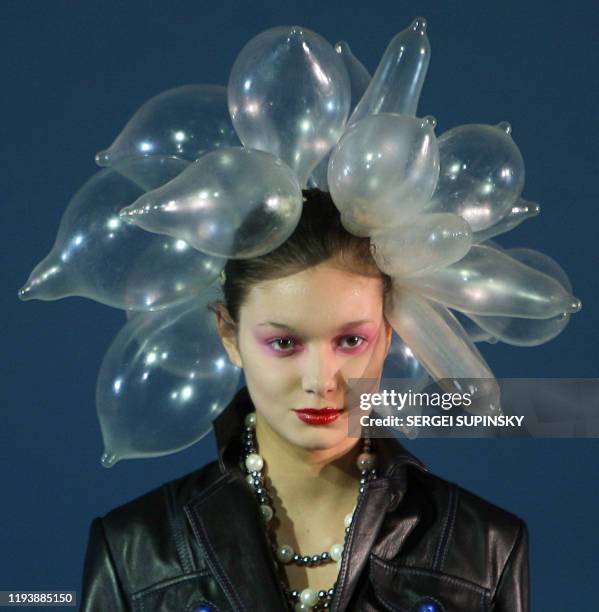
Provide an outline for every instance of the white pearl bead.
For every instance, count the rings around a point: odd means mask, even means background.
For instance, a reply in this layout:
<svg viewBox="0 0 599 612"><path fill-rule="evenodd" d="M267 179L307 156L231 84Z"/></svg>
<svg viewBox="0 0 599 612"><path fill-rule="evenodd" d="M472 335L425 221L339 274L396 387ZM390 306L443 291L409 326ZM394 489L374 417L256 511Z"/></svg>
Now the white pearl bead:
<svg viewBox="0 0 599 612"><path fill-rule="evenodd" d="M309 588L305 588L307 589L302 590L299 597L299 601L305 605L311 607L315 605L318 601L318 596L317 592Z"/></svg>
<svg viewBox="0 0 599 612"><path fill-rule="evenodd" d="M294 607L294 611L297 612L306 612L311 610L313 606L307 606L302 603L298 601L295 605Z"/></svg>
<svg viewBox="0 0 599 612"><path fill-rule="evenodd" d="M273 517L273 511L271 507L267 505L263 504L264 505L260 505L260 509L262 516L262 517L266 522L270 521Z"/></svg>
<svg viewBox="0 0 599 612"><path fill-rule="evenodd" d="M343 551L343 545L337 543L332 545L329 551L329 554L331 558L335 561L339 561L341 559Z"/></svg>
<svg viewBox="0 0 599 612"><path fill-rule="evenodd" d="M353 518L353 512L351 512L347 514L344 519L344 524L346 528L350 526Z"/></svg>
<svg viewBox="0 0 599 612"><path fill-rule="evenodd" d="M292 560L294 553L293 548L287 545L283 545L278 547L276 553L277 558L280 562L284 563L288 563Z"/></svg>
<svg viewBox="0 0 599 612"><path fill-rule="evenodd" d="M252 412L247 414L244 420L245 427L246 426L255 427L256 423L256 412Z"/></svg>
<svg viewBox="0 0 599 612"><path fill-rule="evenodd" d="M262 458L259 454L255 453L250 453L245 460L245 466L249 472L262 470L263 466L264 466L264 462Z"/></svg>
<svg viewBox="0 0 599 612"><path fill-rule="evenodd" d="M254 479L252 475L250 474L249 473L246 477L246 480L249 485L253 486L254 482Z"/></svg>

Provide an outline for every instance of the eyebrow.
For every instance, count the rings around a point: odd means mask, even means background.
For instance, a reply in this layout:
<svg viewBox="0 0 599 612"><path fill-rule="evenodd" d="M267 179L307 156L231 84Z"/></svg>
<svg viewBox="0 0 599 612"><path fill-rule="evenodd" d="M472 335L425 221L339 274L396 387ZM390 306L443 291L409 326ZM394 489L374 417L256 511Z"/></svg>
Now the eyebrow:
<svg viewBox="0 0 599 612"><path fill-rule="evenodd" d="M271 326L276 328L288 330L295 333L297 330L285 324L277 322L272 321L268 321L258 325L258 327L267 326ZM366 323L374 323L374 320L365 319L348 322L337 329L339 331L358 325Z"/></svg>

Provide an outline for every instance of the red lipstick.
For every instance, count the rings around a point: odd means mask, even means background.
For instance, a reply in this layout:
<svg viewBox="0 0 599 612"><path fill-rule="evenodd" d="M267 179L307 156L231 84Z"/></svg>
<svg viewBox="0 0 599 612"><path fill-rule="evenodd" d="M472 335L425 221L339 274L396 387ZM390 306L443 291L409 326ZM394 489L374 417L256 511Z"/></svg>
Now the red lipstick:
<svg viewBox="0 0 599 612"><path fill-rule="evenodd" d="M294 411L300 420L310 425L325 425L334 421L338 418L342 411L342 410L334 408L323 408L319 409L311 408L305 408L301 409L295 409Z"/></svg>

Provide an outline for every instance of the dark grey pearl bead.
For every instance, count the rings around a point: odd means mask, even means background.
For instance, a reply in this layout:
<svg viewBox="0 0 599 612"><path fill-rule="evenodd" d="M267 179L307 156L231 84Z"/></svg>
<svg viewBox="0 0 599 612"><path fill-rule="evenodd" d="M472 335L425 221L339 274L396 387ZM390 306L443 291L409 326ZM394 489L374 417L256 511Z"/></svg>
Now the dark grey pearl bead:
<svg viewBox="0 0 599 612"><path fill-rule="evenodd" d="M292 561L297 563L297 562L301 561L301 558L299 554L295 553L292 558Z"/></svg>
<svg viewBox="0 0 599 612"><path fill-rule="evenodd" d="M331 588L328 590L328 594L329 596L333 596L334 594L334 588Z"/></svg>
<svg viewBox="0 0 599 612"><path fill-rule="evenodd" d="M313 564L317 564L320 563L320 559L321 561L320 555L315 555L313 556L312 556L311 560Z"/></svg>
<svg viewBox="0 0 599 612"><path fill-rule="evenodd" d="M291 595L294 599L295 598L299 597L299 591L295 590L291 591Z"/></svg>
<svg viewBox="0 0 599 612"><path fill-rule="evenodd" d="M364 493L365 489L364 485L363 487L362 485L359 489L359 493L362 493L360 494Z"/></svg>
<svg viewBox="0 0 599 612"><path fill-rule="evenodd" d="M323 552L321 555L321 559L324 561L329 560L330 556L328 552Z"/></svg>
<svg viewBox="0 0 599 612"><path fill-rule="evenodd" d="M311 559L310 558L309 556L304 556L302 559L302 563L306 565L308 565L309 564Z"/></svg>
<svg viewBox="0 0 599 612"><path fill-rule="evenodd" d="M326 597L327 593L327 591L325 590L320 590L318 593L319 598L323 598Z"/></svg>

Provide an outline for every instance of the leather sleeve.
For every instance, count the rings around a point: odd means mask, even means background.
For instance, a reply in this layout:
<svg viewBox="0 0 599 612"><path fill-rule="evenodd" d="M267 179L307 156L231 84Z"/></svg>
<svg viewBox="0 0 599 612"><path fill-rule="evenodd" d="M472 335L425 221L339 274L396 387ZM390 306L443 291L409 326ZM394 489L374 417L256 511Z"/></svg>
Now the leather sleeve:
<svg viewBox="0 0 599 612"><path fill-rule="evenodd" d="M116 612L131 611L119 578L115 569L111 553L108 546L101 518L95 518L91 524L83 572L82 593L80 612Z"/></svg>
<svg viewBox="0 0 599 612"><path fill-rule="evenodd" d="M494 601L493 612L528 612L530 604L529 595L528 537L528 532L525 523L521 521L520 526L514 545L503 570L499 581Z"/></svg>

